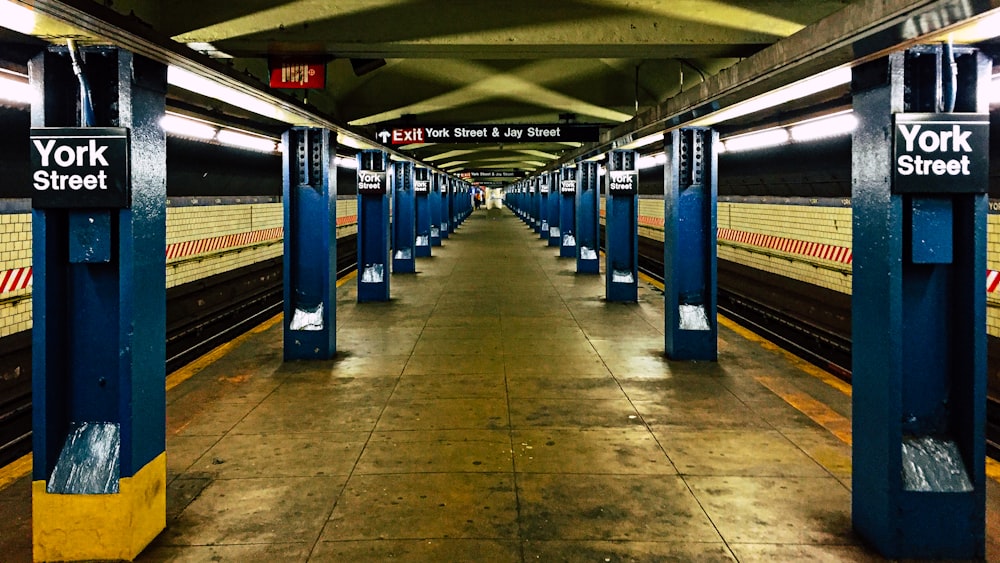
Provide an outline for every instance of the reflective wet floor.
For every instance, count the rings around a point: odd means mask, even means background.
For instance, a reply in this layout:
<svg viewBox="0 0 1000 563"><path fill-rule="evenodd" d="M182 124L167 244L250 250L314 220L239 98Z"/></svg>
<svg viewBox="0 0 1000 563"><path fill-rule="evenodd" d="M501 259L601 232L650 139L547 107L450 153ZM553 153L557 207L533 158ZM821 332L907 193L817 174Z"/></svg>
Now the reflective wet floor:
<svg viewBox="0 0 1000 563"><path fill-rule="evenodd" d="M720 330L719 362L670 362L663 357L663 295L643 282L636 305L604 302L604 276L575 275L575 261L563 259L511 213L490 221L484 211L474 215L429 258L417 260L418 274L391 276L392 302L357 304L354 280L338 292L338 357L330 361L282 363L280 322L241 339L221 358L188 369L189 378L168 391L168 527L139 559L143 561L404 561L408 562L635 561L881 561L850 529L850 396L816 376L816 370L725 322ZM0 545L8 555L30 558L30 510L24 515L27 478L0 493L0 514L8 515ZM990 529L997 530L995 483L990 480Z"/></svg>

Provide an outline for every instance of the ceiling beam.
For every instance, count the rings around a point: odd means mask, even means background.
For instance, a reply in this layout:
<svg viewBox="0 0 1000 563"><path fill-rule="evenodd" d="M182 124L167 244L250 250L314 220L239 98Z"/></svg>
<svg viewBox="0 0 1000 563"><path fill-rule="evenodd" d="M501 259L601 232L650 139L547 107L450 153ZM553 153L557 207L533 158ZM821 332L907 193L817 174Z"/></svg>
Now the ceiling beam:
<svg viewBox="0 0 1000 563"><path fill-rule="evenodd" d="M780 87L833 68L860 63L941 36L942 32L959 27L1000 9L1000 0L973 2L966 0L861 0L807 27L801 31L714 75L707 77L705 81L640 114L622 125L602 131L599 140L567 153L548 169L590 158L648 136L678 128L689 122Z"/></svg>

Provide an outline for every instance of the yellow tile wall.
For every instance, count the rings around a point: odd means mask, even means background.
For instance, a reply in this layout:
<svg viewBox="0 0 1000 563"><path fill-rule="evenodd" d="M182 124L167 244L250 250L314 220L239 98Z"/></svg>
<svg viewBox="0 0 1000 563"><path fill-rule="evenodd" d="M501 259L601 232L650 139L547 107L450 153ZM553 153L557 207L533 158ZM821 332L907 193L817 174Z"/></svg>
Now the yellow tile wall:
<svg viewBox="0 0 1000 563"><path fill-rule="evenodd" d="M337 216L338 218L355 216L354 222L342 226L338 224L336 232L338 238L357 233L357 225L356 221L357 209L357 198L349 199L338 199L337 204Z"/></svg>
<svg viewBox="0 0 1000 563"><path fill-rule="evenodd" d="M992 270L1000 270L1000 215L989 214L987 221L987 269ZM1000 336L1000 290L993 293L987 293L987 306L986 310L987 324L987 334L994 336Z"/></svg>
<svg viewBox="0 0 1000 563"><path fill-rule="evenodd" d="M31 266L32 221L30 213L19 213L17 214L0 214L0 272L12 269Z"/></svg>
<svg viewBox="0 0 1000 563"><path fill-rule="evenodd" d="M845 208L729 203L718 203L719 226L843 246L851 245L851 209ZM171 243L281 226L283 222L283 207L281 203L167 208L167 241ZM824 270L811 264L754 253L727 246L720 246L717 254L721 258L846 293L851 291L850 275ZM281 243L216 256L207 254L202 260L167 267L167 286L171 287L282 255L283 249ZM31 266L31 214L0 214L0 271ZM5 295L0 307L0 337L31 328L31 288ZM1000 271L1000 215L989 215L988 223L987 268ZM987 322L989 335L1000 337L1000 292L987 294ZM663 201L656 199L639 199L639 215L660 218L663 214ZM337 217L356 216L357 200L352 198L337 200ZM639 225L640 235L663 241L663 228ZM357 233L356 223L337 227L337 237Z"/></svg>
<svg viewBox="0 0 1000 563"><path fill-rule="evenodd" d="M283 203L264 203L239 205L177 207L167 209L167 244L184 242L283 226ZM173 287L243 267L282 255L283 251L282 241L278 240L272 243L248 246L238 250L231 249L171 260L167 265L166 275L167 287Z"/></svg>
<svg viewBox="0 0 1000 563"><path fill-rule="evenodd" d="M639 236L663 242L664 238L664 233L662 225L652 226L644 224L642 217L650 217L658 219L663 219L664 215L664 203L662 199L639 199L638 209L638 213L640 217L638 229Z"/></svg>
<svg viewBox="0 0 1000 563"><path fill-rule="evenodd" d="M30 213L19 213L17 214L0 214L0 272L18 268L31 267L32 222ZM32 325L31 292L31 287L3 294L0 304L0 338L14 333L30 329Z"/></svg>

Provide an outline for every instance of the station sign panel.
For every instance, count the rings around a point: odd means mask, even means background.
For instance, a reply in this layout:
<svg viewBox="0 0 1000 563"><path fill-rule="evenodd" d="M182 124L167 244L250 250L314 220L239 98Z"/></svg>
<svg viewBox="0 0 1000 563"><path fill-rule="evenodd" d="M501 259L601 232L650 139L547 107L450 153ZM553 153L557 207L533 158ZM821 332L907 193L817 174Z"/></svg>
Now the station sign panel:
<svg viewBox="0 0 1000 563"><path fill-rule="evenodd" d="M31 181L24 197L30 197L34 208L128 208L131 202L129 148L129 130L124 128L30 128L30 151Z"/></svg>
<svg viewBox="0 0 1000 563"><path fill-rule="evenodd" d="M422 126L379 129L375 134L376 140L386 145L397 145L431 143L510 143L555 142L591 142L599 140L599 128L595 125L553 124L526 125L522 124L503 124L499 125L481 124L464 125Z"/></svg>
<svg viewBox="0 0 1000 563"><path fill-rule="evenodd" d="M522 178L526 176L525 171L515 170L493 170L485 169L483 170L468 170L458 174L459 177L465 179L492 178Z"/></svg>
<svg viewBox="0 0 1000 563"><path fill-rule="evenodd" d="M899 113L894 115L893 189L894 193L986 193L988 189L989 116L984 114L958 113Z"/></svg>
<svg viewBox="0 0 1000 563"><path fill-rule="evenodd" d="M427 180L414 180L414 193L421 193L425 194L430 192L430 182Z"/></svg>
<svg viewBox="0 0 1000 563"><path fill-rule="evenodd" d="M544 194L548 194L550 191L550 187L548 182L539 182L539 193Z"/></svg>
<svg viewBox="0 0 1000 563"><path fill-rule="evenodd" d="M577 186L577 180L561 180L560 185L560 192L564 194L575 194Z"/></svg>
<svg viewBox="0 0 1000 563"><path fill-rule="evenodd" d="M359 194L372 195L383 195L387 193L387 176L385 171L358 170L357 191Z"/></svg>
<svg viewBox="0 0 1000 563"><path fill-rule="evenodd" d="M638 173L635 171L608 171L608 192L612 195L632 195L637 193Z"/></svg>
<svg viewBox="0 0 1000 563"><path fill-rule="evenodd" d="M269 86L273 88L298 89L322 89L326 87L326 65L292 61L269 61Z"/></svg>

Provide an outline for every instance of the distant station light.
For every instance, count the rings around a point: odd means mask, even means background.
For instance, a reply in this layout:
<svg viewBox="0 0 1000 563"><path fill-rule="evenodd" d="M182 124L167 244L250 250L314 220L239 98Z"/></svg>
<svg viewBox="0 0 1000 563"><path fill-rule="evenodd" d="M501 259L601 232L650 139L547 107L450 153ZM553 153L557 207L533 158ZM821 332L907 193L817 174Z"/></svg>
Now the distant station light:
<svg viewBox="0 0 1000 563"><path fill-rule="evenodd" d="M4 0L0 0L0 26L22 34L29 35L33 33L35 28L36 19L34 11L17 3Z"/></svg>
<svg viewBox="0 0 1000 563"><path fill-rule="evenodd" d="M198 94L222 101L263 116L278 119L279 113L276 107L271 104L218 82L214 80L170 64L167 76L168 84Z"/></svg>
<svg viewBox="0 0 1000 563"><path fill-rule="evenodd" d="M160 123L165 132L173 136L184 137L202 140L209 140L213 139L218 131L217 128L205 122L175 114L168 113L161 119Z"/></svg>
<svg viewBox="0 0 1000 563"><path fill-rule="evenodd" d="M834 137L851 133L857 127L857 117L849 110L832 115L806 121L789 127L790 135L794 141L808 141L818 139Z"/></svg>
<svg viewBox="0 0 1000 563"><path fill-rule="evenodd" d="M641 156L636 161L636 165L638 169L646 169L664 165L666 162L666 154L661 152L656 154Z"/></svg>
<svg viewBox="0 0 1000 563"><path fill-rule="evenodd" d="M725 140L725 147L727 152L733 152L753 150L780 145L788 142L789 138L788 130L783 128L775 128L731 137Z"/></svg>
<svg viewBox="0 0 1000 563"><path fill-rule="evenodd" d="M275 152L277 149L275 140L270 138L254 135L233 130L221 130L216 137L219 143L236 147L265 152Z"/></svg>
<svg viewBox="0 0 1000 563"><path fill-rule="evenodd" d="M35 100L35 96L34 92L25 78L15 74L11 74L0 70L0 100L20 104L30 104Z"/></svg>

